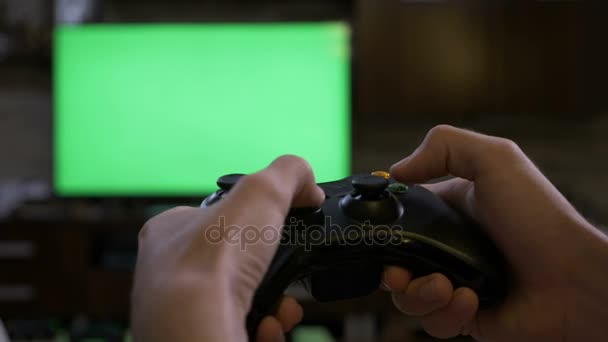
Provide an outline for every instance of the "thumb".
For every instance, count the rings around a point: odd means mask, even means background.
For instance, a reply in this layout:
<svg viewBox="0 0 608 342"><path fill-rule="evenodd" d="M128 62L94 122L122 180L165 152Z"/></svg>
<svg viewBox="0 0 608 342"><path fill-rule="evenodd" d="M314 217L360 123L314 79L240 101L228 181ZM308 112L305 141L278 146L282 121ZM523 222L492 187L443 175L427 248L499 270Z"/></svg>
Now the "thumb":
<svg viewBox="0 0 608 342"><path fill-rule="evenodd" d="M281 225L291 207L313 207L321 205L325 197L323 190L316 185L314 176L311 166L302 158L291 155L285 155L276 159L266 168L256 173L243 177L218 205L216 214L222 215L237 223L271 225Z"/></svg>
<svg viewBox="0 0 608 342"><path fill-rule="evenodd" d="M275 253L281 238L281 231L286 215L292 206L316 207L321 205L325 197L323 190L316 185L311 167L304 159L294 156L282 156L274 161L265 169L254 174L243 177L227 195L227 196L212 209L211 216L220 218L221 231L225 232L226 238L230 240L230 262L225 263L226 271L236 276L235 284L244 291L245 297L249 297L260 283Z"/></svg>

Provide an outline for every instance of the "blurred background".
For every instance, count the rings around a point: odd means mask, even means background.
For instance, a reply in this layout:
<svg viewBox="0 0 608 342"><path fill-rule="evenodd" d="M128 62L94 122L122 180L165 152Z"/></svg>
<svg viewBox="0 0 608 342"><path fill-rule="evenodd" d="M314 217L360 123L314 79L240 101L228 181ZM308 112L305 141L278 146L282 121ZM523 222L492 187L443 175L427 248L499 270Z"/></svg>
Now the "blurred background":
<svg viewBox="0 0 608 342"><path fill-rule="evenodd" d="M0 317L7 335L14 341L122 341L128 339L129 292L139 227L152 215L176 204L197 204L202 199L189 193L171 195L118 192L113 195L94 193L59 193L55 183L57 176L57 115L57 90L54 31L61 26L80 27L95 23L189 23L262 23L342 22L348 29L348 117L327 128L347 130L340 142L350 146L341 157L341 163L348 163L348 173L384 169L413 150L432 126L446 123L514 139L549 178L587 218L602 228L608 221L608 159L608 86L608 4L601 0L495 0L424 0L201 0L0 0ZM328 304L314 303L301 288L295 287L289 291L302 300L305 308L304 324L289 337L296 341L432 341L415 322L398 314L386 294L378 293L362 299ZM286 104L295 108L317 100L305 95ZM68 59L62 65L77 63Z"/></svg>

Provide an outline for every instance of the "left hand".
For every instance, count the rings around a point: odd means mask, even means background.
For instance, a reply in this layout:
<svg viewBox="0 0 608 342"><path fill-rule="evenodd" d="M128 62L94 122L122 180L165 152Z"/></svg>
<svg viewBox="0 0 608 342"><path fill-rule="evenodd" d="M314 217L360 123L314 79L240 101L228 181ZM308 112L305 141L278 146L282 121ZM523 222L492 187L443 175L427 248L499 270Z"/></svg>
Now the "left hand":
<svg viewBox="0 0 608 342"><path fill-rule="evenodd" d="M178 207L158 215L147 222L140 232L139 247L132 300L132 327L135 341L247 341L245 321L253 296L267 269L278 246L282 226L290 207L307 206L320 206L325 197L323 191L316 185L310 166L302 159L291 155L276 159L267 169L243 178L222 201L209 208ZM258 330L257 341L279 341L302 317L302 309L293 298L284 298L275 317L265 317Z"/></svg>

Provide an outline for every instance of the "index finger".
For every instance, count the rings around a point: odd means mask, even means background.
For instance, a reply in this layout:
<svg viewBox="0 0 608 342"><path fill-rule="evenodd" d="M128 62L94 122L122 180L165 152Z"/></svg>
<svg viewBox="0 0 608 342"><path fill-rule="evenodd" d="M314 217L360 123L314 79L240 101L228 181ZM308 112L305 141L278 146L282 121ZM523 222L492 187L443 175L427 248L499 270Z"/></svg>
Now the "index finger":
<svg viewBox="0 0 608 342"><path fill-rule="evenodd" d="M432 179L450 175L470 180L474 180L485 174L491 173L497 170L512 167L517 167L517 164L525 163L527 159L515 143L507 139L490 136L446 125L440 125L431 129L419 147L408 157L392 166L391 173L396 179L403 181L421 183Z"/></svg>

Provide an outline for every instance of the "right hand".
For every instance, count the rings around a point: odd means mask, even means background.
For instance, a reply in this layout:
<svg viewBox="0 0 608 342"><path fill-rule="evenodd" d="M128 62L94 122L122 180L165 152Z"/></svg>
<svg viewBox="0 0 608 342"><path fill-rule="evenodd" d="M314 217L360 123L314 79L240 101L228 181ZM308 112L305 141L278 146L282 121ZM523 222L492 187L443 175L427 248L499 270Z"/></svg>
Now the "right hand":
<svg viewBox="0 0 608 342"><path fill-rule="evenodd" d="M469 215L484 227L508 261L514 285L504 303L497 308L478 312L478 298L472 290L467 288L454 289L448 279L439 273L411 280L412 276L408 271L397 267L388 267L384 276L384 284L392 291L395 305L405 313L419 317L423 328L434 337L447 338L461 334L470 335L481 341L596 341L608 339L608 326L605 320L608 314L608 240L603 234L589 224L566 200L512 141L446 126L438 126L431 130L421 145L412 155L391 167L393 178L403 182L420 183L449 174L457 178L426 186L451 204Z"/></svg>

